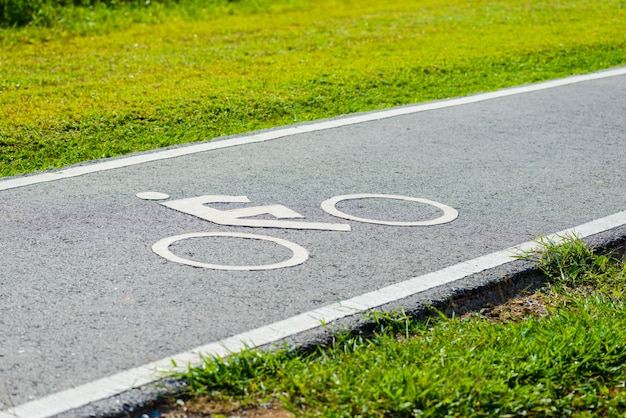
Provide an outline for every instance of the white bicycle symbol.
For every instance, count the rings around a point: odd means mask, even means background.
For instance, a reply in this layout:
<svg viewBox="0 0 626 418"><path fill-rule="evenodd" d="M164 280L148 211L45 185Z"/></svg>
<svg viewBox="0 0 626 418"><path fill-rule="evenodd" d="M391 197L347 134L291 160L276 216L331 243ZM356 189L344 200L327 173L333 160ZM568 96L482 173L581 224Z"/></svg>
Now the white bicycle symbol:
<svg viewBox="0 0 626 418"><path fill-rule="evenodd" d="M309 257L309 253L304 247L287 240L265 235L229 232L196 232L168 237L158 241L152 247L153 252L170 261L185 265L210 269L246 271L268 270L294 266L304 263ZM353 221L392 226L431 226L450 222L458 217L458 211L451 207L428 199L386 194L351 194L333 197L321 203L321 209L332 216ZM350 225L342 223L325 223L283 220L304 217L291 209L282 205L254 206L227 210L223 210L208 206L210 204L237 203L251 203L247 196L206 195L197 197L161 202L160 204L175 210L189 214L220 225L271 228L279 228L309 230L351 231ZM226 237L257 240L271 242L282 246L291 251L292 255L289 259L278 263L259 265L229 265L205 263L184 258L172 253L169 247L175 243L183 240L206 237ZM443 212L441 216L431 220L415 221L389 221L363 218L342 212L336 206L340 201L377 198L400 200L420 203L432 206ZM164 200L170 198L167 194L155 192L142 192L135 196L147 200ZM260 215L270 215L278 219L250 219Z"/></svg>

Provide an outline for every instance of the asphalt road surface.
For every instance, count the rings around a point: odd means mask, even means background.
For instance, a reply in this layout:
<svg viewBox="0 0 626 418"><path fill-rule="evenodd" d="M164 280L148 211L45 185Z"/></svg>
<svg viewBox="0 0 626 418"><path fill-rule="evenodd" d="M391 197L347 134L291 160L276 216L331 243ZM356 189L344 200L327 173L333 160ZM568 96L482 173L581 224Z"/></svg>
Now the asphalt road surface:
<svg viewBox="0 0 626 418"><path fill-rule="evenodd" d="M400 108L396 113L368 113L362 121L342 118L323 124L302 125L289 135L276 131L209 142L215 149L186 147L112 160L118 169L94 162L67 170L0 180L0 410L20 415L19 407L90 382L341 301L550 234L626 210L626 70L615 74L502 94L474 96L466 102L442 101L431 107ZM255 142L274 135L277 139Z"/></svg>

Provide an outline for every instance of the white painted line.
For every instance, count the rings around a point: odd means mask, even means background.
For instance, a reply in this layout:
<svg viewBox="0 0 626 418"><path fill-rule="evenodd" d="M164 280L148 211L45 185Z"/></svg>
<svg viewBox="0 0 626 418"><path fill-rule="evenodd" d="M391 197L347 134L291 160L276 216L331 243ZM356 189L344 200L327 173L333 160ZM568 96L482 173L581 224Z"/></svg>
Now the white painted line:
<svg viewBox="0 0 626 418"><path fill-rule="evenodd" d="M536 242L530 241L470 260L390 286L311 311L216 342L212 343L102 379L44 397L0 412L0 418L48 418L156 381L161 377L160 372L171 370L173 359L182 371L190 364L195 367L201 364L199 355L223 357L241 350L279 341L284 338L328 324L335 320L376 308L388 303L397 301L435 287L457 281L476 273L503 265L514 260L510 257L538 247ZM626 210L545 237L558 243L561 238L574 234L582 238L609 230L626 224Z"/></svg>
<svg viewBox="0 0 626 418"><path fill-rule="evenodd" d="M145 192L137 193L136 196L141 199L148 200L161 200L168 199L170 196L167 194L159 192L155 192L147 191L149 192Z"/></svg>
<svg viewBox="0 0 626 418"><path fill-rule="evenodd" d="M564 86L589 81L622 75L626 75L626 67L575 76L529 85L505 89L499 91L474 95L453 99L396 108L378 112L359 114L342 118L282 128L274 130L230 139L214 141L125 157L73 167L56 171L27 176L10 177L4 180L0 180L0 191L41 183L79 176L86 174L126 167L139 164L241 145L267 141L288 136L340 127L421 112L469 104L499 98Z"/></svg>
<svg viewBox="0 0 626 418"><path fill-rule="evenodd" d="M277 269L287 267L292 267L304 263L309 257L308 251L304 248L297 244L287 240L275 237L244 233L222 232L200 232L196 233L190 233L164 238L155 243L152 247L153 252L168 260L173 262L196 267L211 269L234 271L255 271ZM285 247L293 252L293 256L287 260L282 262L264 265L223 265L207 263L186 259L173 254L168 248L176 242L187 239L204 237L225 237L249 239L272 242Z"/></svg>
<svg viewBox="0 0 626 418"><path fill-rule="evenodd" d="M337 217L354 221L375 224L397 226L431 226L450 222L454 220L458 217L458 211L452 207L427 199L403 196L399 195L377 194L352 194L333 197L321 203L321 209L330 214ZM362 218L342 212L335 207L337 203L345 200L364 199L369 198L381 198L410 201L421 203L433 206L443 212L441 216L435 219L422 221L385 221Z"/></svg>
<svg viewBox="0 0 626 418"><path fill-rule="evenodd" d="M285 206L276 204L257 206L250 206L242 208L226 210L220 210L207 205L214 203L250 203L249 199L245 196L213 195L207 195L168 201L159 203L164 206L220 225L268 228L305 229L335 231L350 231L351 227L347 224L294 221L286 221L282 219L304 218L305 217ZM249 219L260 215L270 215L279 219ZM139 193L138 197L145 198L145 193Z"/></svg>

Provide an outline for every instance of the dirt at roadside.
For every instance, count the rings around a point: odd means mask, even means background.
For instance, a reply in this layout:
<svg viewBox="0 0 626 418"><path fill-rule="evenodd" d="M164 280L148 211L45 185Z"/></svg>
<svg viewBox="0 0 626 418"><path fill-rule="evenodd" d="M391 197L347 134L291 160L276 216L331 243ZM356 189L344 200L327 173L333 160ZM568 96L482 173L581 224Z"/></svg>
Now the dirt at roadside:
<svg viewBox="0 0 626 418"><path fill-rule="evenodd" d="M508 323L522 320L529 317L540 317L549 314L547 309L550 304L546 299L545 293L535 292L528 295L512 299L501 305L493 307L487 307L483 308L478 312L472 312L464 315L462 318L473 317L479 317L495 323Z"/></svg>
<svg viewBox="0 0 626 418"><path fill-rule="evenodd" d="M194 418L217 417L240 418L290 418L295 416L281 407L279 403L267 403L260 406L253 406L241 408L237 405L216 402L205 398L199 398L184 403L181 401L177 402L173 402L159 409L160 414L158 418Z"/></svg>

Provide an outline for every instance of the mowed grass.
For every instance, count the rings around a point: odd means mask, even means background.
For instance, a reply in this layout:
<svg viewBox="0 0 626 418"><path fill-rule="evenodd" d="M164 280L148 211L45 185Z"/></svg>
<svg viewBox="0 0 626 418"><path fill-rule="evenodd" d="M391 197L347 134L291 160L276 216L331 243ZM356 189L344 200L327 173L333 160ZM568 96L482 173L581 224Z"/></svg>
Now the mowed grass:
<svg viewBox="0 0 626 418"><path fill-rule="evenodd" d="M65 9L47 25L0 29L0 177L89 160L322 118L497 89L626 64L626 4L624 0L589 1L488 0L339 0L211 1L189 0L178 3L156 4L146 7L126 6Z"/></svg>
<svg viewBox="0 0 626 418"><path fill-rule="evenodd" d="M269 352L250 350L225 359L205 358L204 365L175 375L188 380L186 407L190 417L198 410L226 413L236 407L259 405L271 402L298 416L351 417L435 417L534 416L623 417L626 413L626 257L596 253L575 237L567 237L561 245L547 240L540 255L528 254L526 258L535 259L550 281L550 285L524 303L532 309L517 310L504 321L491 321L479 314L459 318L435 317L425 322L401 315L385 314L375 316L378 328L372 337L339 335L334 342L309 355L288 349ZM545 305L544 312L531 307L538 304Z"/></svg>

